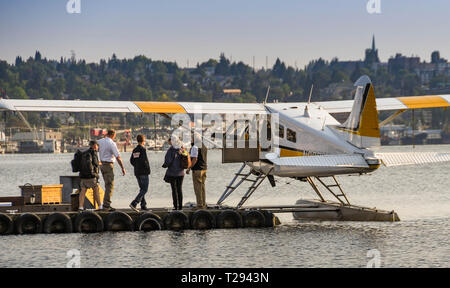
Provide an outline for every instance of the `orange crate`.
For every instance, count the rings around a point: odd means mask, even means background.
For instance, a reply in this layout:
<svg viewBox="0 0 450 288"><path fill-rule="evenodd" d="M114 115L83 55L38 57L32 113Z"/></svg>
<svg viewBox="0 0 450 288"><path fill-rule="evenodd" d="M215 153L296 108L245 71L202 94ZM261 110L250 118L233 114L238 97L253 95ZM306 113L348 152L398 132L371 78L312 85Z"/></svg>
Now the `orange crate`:
<svg viewBox="0 0 450 288"><path fill-rule="evenodd" d="M35 199L34 204L58 204L62 203L62 189L63 185L61 184L59 185L31 185L19 186L22 190L22 196L24 196L26 204L33 204L31 200L33 194Z"/></svg>
<svg viewBox="0 0 450 288"><path fill-rule="evenodd" d="M62 189L63 185L62 184L60 185L43 185L42 188L41 203L44 204L60 204L62 201Z"/></svg>

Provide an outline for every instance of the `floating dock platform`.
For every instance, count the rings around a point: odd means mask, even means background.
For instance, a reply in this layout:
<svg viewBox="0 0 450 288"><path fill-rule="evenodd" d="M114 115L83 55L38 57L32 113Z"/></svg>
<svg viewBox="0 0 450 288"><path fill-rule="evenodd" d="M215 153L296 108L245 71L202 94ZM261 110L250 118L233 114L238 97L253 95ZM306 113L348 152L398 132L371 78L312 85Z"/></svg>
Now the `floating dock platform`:
<svg viewBox="0 0 450 288"><path fill-rule="evenodd" d="M80 189L80 179L76 176L60 176L60 185L49 185L45 186L27 184L20 187L23 194L19 197L0 197L0 235L17 234L60 233L96 233L106 231L142 231L165 230L206 229L254 228L272 227L280 223L277 217L270 210L257 208L245 208L239 209L223 206L210 206L202 211L187 206L180 210L173 210L169 208L152 208L147 211L136 211L129 209L118 209L114 211L99 211L94 209L92 191L87 190L85 205L86 210L78 213L78 194L73 192ZM100 189L101 199L104 193Z"/></svg>
<svg viewBox="0 0 450 288"><path fill-rule="evenodd" d="M217 229L258 228L272 227L281 224L275 213L292 213L295 220L318 221L374 221L395 222L400 220L397 214L393 211L387 211L352 205L344 205L332 202L323 202L316 200L298 200L296 205L247 207L240 209L235 209L227 207L216 207L200 210L189 208L181 210L173 210L169 208L154 208L147 211L136 212L130 209L120 209L111 212L88 210L81 212L74 212L71 204L37 205L30 205L6 207L0 207L0 235L19 234L55 233L97 233L105 231L142 231L165 230L179 230L194 229L198 230Z"/></svg>
<svg viewBox="0 0 450 288"><path fill-rule="evenodd" d="M61 176L60 185L40 186L27 185L21 186L22 192L22 197L0 197L0 235L17 234L60 233L96 233L106 231L134 231L206 229L255 228L273 227L281 223L275 214L280 213L292 213L295 220L344 221L384 221L390 222L401 221L395 211L387 211L347 204L316 200L299 200L295 205L275 206L265 206L237 208L215 205L202 210L197 210L186 206L183 210L173 210L169 208L153 208L147 211L136 211L129 209L119 209L115 211L97 211L93 209L88 209L83 212L78 212L78 194L72 192L79 187L79 178L75 176ZM88 192L84 208L94 208L92 196Z"/></svg>
<svg viewBox="0 0 450 288"><path fill-rule="evenodd" d="M259 209L218 209L214 208L201 210L196 210L189 208L181 210L173 210L166 208L157 208L146 211L136 212L130 209L120 209L110 212L89 210L82 212L73 212L70 204L60 204L58 205L28 205L17 207L21 210L11 214L12 207L0 207L0 235L17 234L60 233L96 233L106 231L150 231L155 230L216 229L273 227L280 223L277 217L270 211Z"/></svg>

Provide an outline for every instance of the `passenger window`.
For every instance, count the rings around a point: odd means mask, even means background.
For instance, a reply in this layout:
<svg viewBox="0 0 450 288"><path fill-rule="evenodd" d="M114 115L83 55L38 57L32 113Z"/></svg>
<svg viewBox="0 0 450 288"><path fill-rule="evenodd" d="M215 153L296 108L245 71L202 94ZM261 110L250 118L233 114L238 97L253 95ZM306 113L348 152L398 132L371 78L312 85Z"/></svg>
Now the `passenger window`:
<svg viewBox="0 0 450 288"><path fill-rule="evenodd" d="M280 124L279 127L279 138L284 138L284 133L285 135L284 130L284 126Z"/></svg>
<svg viewBox="0 0 450 288"><path fill-rule="evenodd" d="M267 126L266 137L268 141L271 141L272 132L271 127L271 122L269 121L265 122L267 123Z"/></svg>
<svg viewBox="0 0 450 288"><path fill-rule="evenodd" d="M296 143L296 132L288 128L287 129L287 140L291 142Z"/></svg>

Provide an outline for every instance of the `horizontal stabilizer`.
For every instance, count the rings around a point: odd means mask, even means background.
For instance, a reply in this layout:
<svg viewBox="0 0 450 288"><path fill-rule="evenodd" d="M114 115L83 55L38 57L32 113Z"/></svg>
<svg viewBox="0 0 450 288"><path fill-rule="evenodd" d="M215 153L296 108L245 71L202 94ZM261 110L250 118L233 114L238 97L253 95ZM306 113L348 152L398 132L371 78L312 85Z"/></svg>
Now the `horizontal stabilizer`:
<svg viewBox="0 0 450 288"><path fill-rule="evenodd" d="M426 95L422 96L413 96L390 98L382 98L376 99L377 109L379 111L402 110L416 109L429 108L450 107L450 95ZM336 101L315 102L322 107L330 113L347 113L352 111L354 100L342 100ZM295 105L292 102L291 105Z"/></svg>
<svg viewBox="0 0 450 288"><path fill-rule="evenodd" d="M410 165L414 165L432 163L445 162L450 161L450 153L426 152L405 152L403 153L376 153L375 156L380 159L385 166L393 166Z"/></svg>
<svg viewBox="0 0 450 288"><path fill-rule="evenodd" d="M278 166L305 167L338 167L361 168L367 168L369 167L363 156L358 154L353 155L349 154L343 154L341 155L331 155L309 156L289 157L285 157L269 159L272 163Z"/></svg>

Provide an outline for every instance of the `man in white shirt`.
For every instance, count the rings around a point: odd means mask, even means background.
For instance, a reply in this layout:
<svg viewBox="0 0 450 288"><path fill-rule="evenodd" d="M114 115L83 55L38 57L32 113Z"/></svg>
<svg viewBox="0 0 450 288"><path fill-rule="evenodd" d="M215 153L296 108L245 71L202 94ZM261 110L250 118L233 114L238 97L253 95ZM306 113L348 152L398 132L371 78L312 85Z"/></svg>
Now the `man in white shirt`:
<svg viewBox="0 0 450 288"><path fill-rule="evenodd" d="M116 144L113 140L115 139L116 134L115 130L108 130L106 137L98 141L99 147L99 156L101 165L100 168L105 184L105 193L103 203L100 208L101 209L110 211L114 211L115 209L111 207L111 198L113 193L114 187L114 163L116 159L118 163L122 170L122 174L125 176L126 173L125 168Z"/></svg>
<svg viewBox="0 0 450 288"><path fill-rule="evenodd" d="M191 166L186 172L188 175L192 169L192 177L195 195L196 195L197 209L207 209L206 200L206 187L207 161L207 147L202 143L202 139L197 135L195 137L195 141L193 141L192 146L190 153L191 161ZM195 145L199 143L200 146Z"/></svg>

